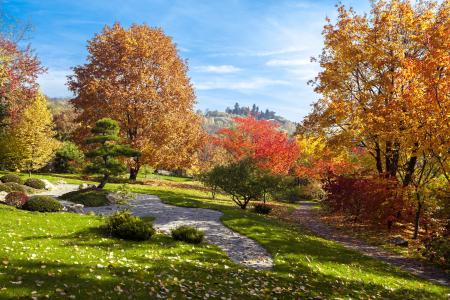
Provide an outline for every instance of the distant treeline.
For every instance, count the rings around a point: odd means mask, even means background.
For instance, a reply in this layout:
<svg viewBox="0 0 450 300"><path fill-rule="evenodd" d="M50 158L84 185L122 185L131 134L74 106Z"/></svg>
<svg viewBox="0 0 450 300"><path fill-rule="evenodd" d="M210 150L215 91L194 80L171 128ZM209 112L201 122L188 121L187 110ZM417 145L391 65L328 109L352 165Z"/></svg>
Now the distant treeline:
<svg viewBox="0 0 450 300"><path fill-rule="evenodd" d="M225 111L226 113L236 115L244 116L248 116L250 115L257 119L267 120L276 118L276 113L267 109L264 111L265 110L260 110L260 109L255 103L251 108L248 106L242 106L242 107L237 103L236 102L233 108L227 107Z"/></svg>
<svg viewBox="0 0 450 300"><path fill-rule="evenodd" d="M245 106L241 107L237 102L233 108L227 108L225 112L214 110L215 111L206 110L203 114L200 110L198 113L204 115L204 128L208 133L212 134L216 133L219 129L224 128L230 128L233 124L233 119L237 116L246 116L253 115L256 119L261 120L272 120L276 123L279 124L281 129L291 135L295 132L296 127L296 123L290 121L278 115L273 111L267 109L261 112L258 106L254 105L250 108Z"/></svg>

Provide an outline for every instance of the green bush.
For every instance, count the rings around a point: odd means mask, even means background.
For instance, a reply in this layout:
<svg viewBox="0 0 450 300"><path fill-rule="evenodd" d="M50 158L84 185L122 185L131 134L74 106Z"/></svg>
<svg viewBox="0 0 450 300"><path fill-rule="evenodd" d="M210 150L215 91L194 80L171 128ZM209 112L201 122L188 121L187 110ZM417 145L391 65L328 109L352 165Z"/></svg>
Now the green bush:
<svg viewBox="0 0 450 300"><path fill-rule="evenodd" d="M22 207L23 209L31 211L48 212L55 212L60 211L64 208L63 207L59 202L50 196L49 196L37 195L39 196L34 196L29 199Z"/></svg>
<svg viewBox="0 0 450 300"><path fill-rule="evenodd" d="M21 192L14 192L14 191L10 193L5 197L5 202L7 205L14 206L18 208L22 207L28 200L29 199L27 195L25 193Z"/></svg>
<svg viewBox="0 0 450 300"><path fill-rule="evenodd" d="M281 183L281 177L279 176L273 175L266 170L260 168L250 159L244 159L225 166L217 166L201 177L205 184L210 186L213 185L231 196L231 199L241 208L245 210L250 201L261 199L265 199L265 195L279 188L279 184Z"/></svg>
<svg viewBox="0 0 450 300"><path fill-rule="evenodd" d="M287 186L285 189L277 191L271 195L275 199L280 201L297 202L303 200L312 200L316 199L319 200L323 199L325 193L323 189L321 188L320 184L314 183L309 183L305 185L295 186Z"/></svg>
<svg viewBox="0 0 450 300"><path fill-rule="evenodd" d="M266 204L262 203L258 203L254 205L254 211L259 214L268 214L272 211L272 207Z"/></svg>
<svg viewBox="0 0 450 300"><path fill-rule="evenodd" d="M76 203L82 204L87 207L96 207L110 204L107 198L109 191L92 188L85 189L71 192L62 195L60 198L64 200L70 201Z"/></svg>
<svg viewBox="0 0 450 300"><path fill-rule="evenodd" d="M26 180L24 184L27 186L28 186L35 189L45 189L45 184L42 180L35 178L30 178Z"/></svg>
<svg viewBox="0 0 450 300"><path fill-rule="evenodd" d="M137 217L131 215L130 211L119 211L108 217L107 222L105 228L109 235L122 239L138 241L149 240L154 233L153 225L149 222Z"/></svg>
<svg viewBox="0 0 450 300"><path fill-rule="evenodd" d="M302 188L300 187L291 187L284 190L276 192L272 196L274 199L280 201L297 202L304 199L303 196Z"/></svg>
<svg viewBox="0 0 450 300"><path fill-rule="evenodd" d="M14 191L26 193L28 190L26 186L13 182L8 182L6 183L3 184L7 186L13 191Z"/></svg>
<svg viewBox="0 0 450 300"><path fill-rule="evenodd" d="M20 176L19 176L15 174L9 174L5 175L0 178L3 183L7 183L14 182L12 183L22 184L23 182Z"/></svg>
<svg viewBox="0 0 450 300"><path fill-rule="evenodd" d="M9 193L13 191L10 186L6 185L7 184L0 183L0 191L1 191Z"/></svg>
<svg viewBox="0 0 450 300"><path fill-rule="evenodd" d="M53 161L53 167L55 172L62 173L75 173L79 169L80 169L82 164L84 160L84 156L83 152L79 149L77 145L72 142L66 141L60 149L56 152L55 157Z"/></svg>
<svg viewBox="0 0 450 300"><path fill-rule="evenodd" d="M173 239L175 240L187 242L187 243L198 244L202 242L204 237L204 232L192 226L184 225L182 225L170 231Z"/></svg>

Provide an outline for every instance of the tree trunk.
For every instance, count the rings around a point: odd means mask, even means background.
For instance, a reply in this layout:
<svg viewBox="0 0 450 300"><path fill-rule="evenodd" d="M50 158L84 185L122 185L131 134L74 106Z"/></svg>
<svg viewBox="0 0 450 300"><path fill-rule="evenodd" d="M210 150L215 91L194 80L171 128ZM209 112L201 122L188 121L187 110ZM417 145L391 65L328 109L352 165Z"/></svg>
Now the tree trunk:
<svg viewBox="0 0 450 300"><path fill-rule="evenodd" d="M103 189L108 181L109 177L108 175L104 175L101 181L100 180L100 184L97 187L97 188L102 189Z"/></svg>
<svg viewBox="0 0 450 300"><path fill-rule="evenodd" d="M398 169L399 156L401 155L399 153L400 149L400 145L398 142L394 143L394 149L392 150L391 167L390 177L395 177L397 173Z"/></svg>
<svg viewBox="0 0 450 300"><path fill-rule="evenodd" d="M249 200L245 200L244 198L244 202L240 205L241 209L245 210L247 206L247 205L249 202Z"/></svg>
<svg viewBox="0 0 450 300"><path fill-rule="evenodd" d="M136 158L133 158L134 163L131 164L129 168L129 180L132 181L136 181L137 179L138 174L140 169L140 162L138 157L134 157Z"/></svg>
<svg viewBox="0 0 450 300"><path fill-rule="evenodd" d="M134 181L138 180L137 179L137 177L139 170L139 168L131 167L130 168L129 180Z"/></svg>
<svg viewBox="0 0 450 300"><path fill-rule="evenodd" d="M389 141L387 141L385 147L385 155L386 175L389 177L395 177L397 173L398 168L399 154L399 149L400 145L397 142L393 144Z"/></svg>
<svg viewBox="0 0 450 300"><path fill-rule="evenodd" d="M385 160L386 176L388 176L390 175L392 166L391 165L391 152L392 148L391 147L392 143L387 141L385 143Z"/></svg>
<svg viewBox="0 0 450 300"><path fill-rule="evenodd" d="M420 200L420 196L417 196L419 203L418 201L418 206L416 212L415 220L414 225L414 232L413 239L417 239L418 237L420 221L420 217L422 208L422 203Z"/></svg>
<svg viewBox="0 0 450 300"><path fill-rule="evenodd" d="M376 167L379 174L382 174L383 172L383 168L381 154L381 150L378 142L377 141L375 151Z"/></svg>
<svg viewBox="0 0 450 300"><path fill-rule="evenodd" d="M414 155L409 159L407 163L405 176L403 182L403 186L405 187L409 185L412 181L412 177L414 172L417 161L417 156Z"/></svg>

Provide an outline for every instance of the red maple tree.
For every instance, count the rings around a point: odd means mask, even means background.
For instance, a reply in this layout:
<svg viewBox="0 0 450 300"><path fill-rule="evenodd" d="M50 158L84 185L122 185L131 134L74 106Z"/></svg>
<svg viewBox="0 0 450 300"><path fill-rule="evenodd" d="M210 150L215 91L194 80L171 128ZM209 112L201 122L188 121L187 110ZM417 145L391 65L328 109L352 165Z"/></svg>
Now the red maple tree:
<svg viewBox="0 0 450 300"><path fill-rule="evenodd" d="M38 90L38 85L37 80L38 76L47 70L41 66L39 61L29 46L24 49L20 49L16 43L6 38L0 34L0 104L2 108L7 110L8 117L14 122L17 116L30 102L35 96Z"/></svg>
<svg viewBox="0 0 450 300"><path fill-rule="evenodd" d="M218 131L218 136L215 141L222 146L232 155L235 160L250 158L255 161L258 166L275 174L286 174L293 169L299 154L298 148L295 141L291 140L286 133L279 130L279 125L271 121L263 120L257 120L252 117L245 117L241 118L233 118L234 126L231 128L225 128Z"/></svg>

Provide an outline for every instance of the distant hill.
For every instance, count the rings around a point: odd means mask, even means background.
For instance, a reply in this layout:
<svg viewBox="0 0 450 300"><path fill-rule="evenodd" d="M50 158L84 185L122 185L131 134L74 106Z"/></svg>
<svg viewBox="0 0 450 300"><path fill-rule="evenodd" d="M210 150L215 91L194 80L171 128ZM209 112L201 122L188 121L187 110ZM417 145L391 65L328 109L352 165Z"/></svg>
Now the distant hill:
<svg viewBox="0 0 450 300"><path fill-rule="evenodd" d="M219 129L224 128L229 128L232 124L232 119L236 117L241 117L251 115L257 119L264 120L271 120L279 124L281 129L291 135L295 132L296 127L296 123L295 123L277 115L274 111L267 110L259 110L259 106L253 105L251 108L246 106L241 107L237 102L233 108L226 108L225 112L217 111L207 111L203 114L204 118L204 127L207 132L211 134L216 133Z"/></svg>
<svg viewBox="0 0 450 300"><path fill-rule="evenodd" d="M226 108L225 112L217 111L218 110L212 111L207 110L204 114L201 110L197 112L204 116L204 127L207 132L211 134L216 133L219 129L231 127L233 118L246 116L250 115L254 116L258 119L271 120L279 124L281 129L291 135L295 132L296 127L296 123L295 123L277 115L274 111L267 110L260 110L258 106L254 105L251 108L246 106L240 106L237 102L233 108ZM48 97L50 109L55 113L70 107L68 102L70 98L54 98Z"/></svg>
<svg viewBox="0 0 450 300"><path fill-rule="evenodd" d="M70 108L71 106L69 103L70 98L56 97L48 97L47 95L48 105L53 113L58 112L62 110Z"/></svg>

